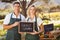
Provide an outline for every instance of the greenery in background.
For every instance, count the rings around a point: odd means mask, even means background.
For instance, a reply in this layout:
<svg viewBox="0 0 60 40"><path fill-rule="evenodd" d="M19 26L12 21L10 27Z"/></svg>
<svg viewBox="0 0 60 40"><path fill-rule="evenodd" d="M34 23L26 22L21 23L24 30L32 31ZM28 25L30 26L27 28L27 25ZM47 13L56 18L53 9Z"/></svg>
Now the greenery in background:
<svg viewBox="0 0 60 40"><path fill-rule="evenodd" d="M54 29L59 28L60 28L60 24L53 26L56 28Z"/></svg>
<svg viewBox="0 0 60 40"><path fill-rule="evenodd" d="M5 40L6 36L6 32L7 34L6 30L0 30L0 40Z"/></svg>

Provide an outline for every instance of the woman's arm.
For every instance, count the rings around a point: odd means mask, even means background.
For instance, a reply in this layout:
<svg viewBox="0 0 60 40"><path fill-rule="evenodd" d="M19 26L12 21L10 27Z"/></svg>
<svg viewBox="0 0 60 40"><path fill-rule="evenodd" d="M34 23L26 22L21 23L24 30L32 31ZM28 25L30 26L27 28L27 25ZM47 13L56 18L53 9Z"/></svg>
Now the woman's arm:
<svg viewBox="0 0 60 40"><path fill-rule="evenodd" d="M44 31L44 27L42 23L39 27L40 30L38 32L34 31L35 32L31 34L35 34L33 35L38 34Z"/></svg>
<svg viewBox="0 0 60 40"><path fill-rule="evenodd" d="M44 32L44 27L43 23L39 26L40 31L41 32L39 33Z"/></svg>
<svg viewBox="0 0 60 40"><path fill-rule="evenodd" d="M40 30L37 32L35 31L31 33L32 32L27 32L30 34L35 35L40 33L44 31L44 27L42 23L39 27Z"/></svg>

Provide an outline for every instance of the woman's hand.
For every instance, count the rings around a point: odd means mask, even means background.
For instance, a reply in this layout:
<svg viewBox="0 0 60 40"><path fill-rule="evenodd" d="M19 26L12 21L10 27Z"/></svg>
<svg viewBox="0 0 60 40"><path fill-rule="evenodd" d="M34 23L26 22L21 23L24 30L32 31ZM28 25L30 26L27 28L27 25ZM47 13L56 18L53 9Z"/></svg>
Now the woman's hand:
<svg viewBox="0 0 60 40"><path fill-rule="evenodd" d="M34 30L34 32L30 34L35 35L40 33Z"/></svg>
<svg viewBox="0 0 60 40"><path fill-rule="evenodd" d="M35 30L32 32L27 32L28 34L35 35L40 33L41 32L36 32Z"/></svg>
<svg viewBox="0 0 60 40"><path fill-rule="evenodd" d="M24 32L17 32L20 34L24 34Z"/></svg>

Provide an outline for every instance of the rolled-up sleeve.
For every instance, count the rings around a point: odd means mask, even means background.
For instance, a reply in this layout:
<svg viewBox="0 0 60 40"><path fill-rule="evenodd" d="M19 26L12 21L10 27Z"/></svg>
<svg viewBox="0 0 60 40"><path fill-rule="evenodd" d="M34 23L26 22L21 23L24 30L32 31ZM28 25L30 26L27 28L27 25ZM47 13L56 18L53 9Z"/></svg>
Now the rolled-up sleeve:
<svg viewBox="0 0 60 40"><path fill-rule="evenodd" d="M41 18L37 18L37 22L38 30L40 33L40 28L39 27L43 22Z"/></svg>
<svg viewBox="0 0 60 40"><path fill-rule="evenodd" d="M4 20L3 24L9 24L10 20L10 15L6 15Z"/></svg>
<svg viewBox="0 0 60 40"><path fill-rule="evenodd" d="M41 18L38 18L37 21L37 25L40 26L43 22Z"/></svg>

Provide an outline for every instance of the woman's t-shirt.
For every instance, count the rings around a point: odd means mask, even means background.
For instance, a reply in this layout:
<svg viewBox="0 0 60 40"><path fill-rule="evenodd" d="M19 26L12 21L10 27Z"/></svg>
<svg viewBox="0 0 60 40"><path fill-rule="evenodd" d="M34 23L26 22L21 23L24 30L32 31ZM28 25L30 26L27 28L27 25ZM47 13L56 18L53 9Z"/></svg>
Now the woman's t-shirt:
<svg viewBox="0 0 60 40"><path fill-rule="evenodd" d="M44 22L40 19L42 18L37 17L37 27L39 32L40 30L39 26ZM26 19L27 22L34 22L35 23L36 19L35 21L35 17L31 20L28 16Z"/></svg>

